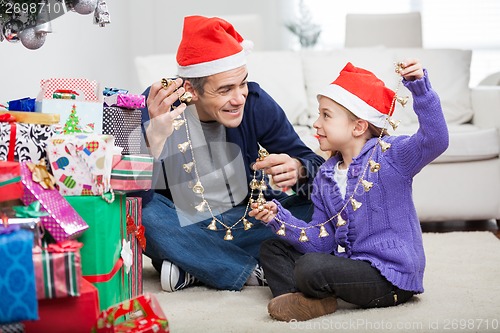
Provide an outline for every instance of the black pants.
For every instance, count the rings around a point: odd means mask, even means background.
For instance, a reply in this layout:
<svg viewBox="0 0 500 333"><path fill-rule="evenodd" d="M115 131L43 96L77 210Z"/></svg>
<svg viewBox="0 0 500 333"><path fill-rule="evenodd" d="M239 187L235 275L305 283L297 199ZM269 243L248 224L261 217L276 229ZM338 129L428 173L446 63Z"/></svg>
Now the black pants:
<svg viewBox="0 0 500 333"><path fill-rule="evenodd" d="M272 239L264 242L261 247L260 256L265 275L274 297L287 293L299 291L310 297L321 298L335 296L345 301L365 308L393 306L408 301L415 293L399 289L386 280L377 269L372 267L368 262L339 257L330 254L316 253L301 254L290 245L281 239Z"/></svg>

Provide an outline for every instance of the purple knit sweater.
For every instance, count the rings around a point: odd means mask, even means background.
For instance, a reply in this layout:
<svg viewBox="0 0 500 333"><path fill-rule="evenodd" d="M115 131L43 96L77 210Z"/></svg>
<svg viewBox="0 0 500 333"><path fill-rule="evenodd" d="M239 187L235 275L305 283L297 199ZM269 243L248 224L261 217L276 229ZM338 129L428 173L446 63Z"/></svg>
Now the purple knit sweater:
<svg viewBox="0 0 500 333"><path fill-rule="evenodd" d="M413 81L402 80L404 84L412 93L414 101L413 107L419 119L420 127L417 133L411 136L386 136L382 138L392 146L383 153L376 138L369 139L357 157L353 159L347 174L347 187L346 200L343 200L333 176L335 166L339 159L335 156L326 161L319 170L315 178L312 198L315 208L310 226L325 222L347 205L342 215L347 224L337 227L335 219L324 226L331 236L319 238L319 227L307 229L308 242L299 242L300 227L308 227L307 223L294 217L276 201L278 208L277 218L299 228L287 226L285 238L301 253L314 252L332 253L337 256L367 261L393 284L401 289L419 293L423 292L423 277L425 265L425 256L423 247L421 229L412 198L412 178L424 167L446 150L448 146L448 133L439 98L432 88L424 69L424 78ZM367 193L359 185L354 198L363 205L354 212L352 205L347 201L354 190L359 176L368 162L374 145L378 145L372 158L382 166L378 172L365 171L364 179L373 182L373 186ZM280 227L281 223L275 219L267 224L276 232ZM344 247L345 252L338 252L338 246Z"/></svg>

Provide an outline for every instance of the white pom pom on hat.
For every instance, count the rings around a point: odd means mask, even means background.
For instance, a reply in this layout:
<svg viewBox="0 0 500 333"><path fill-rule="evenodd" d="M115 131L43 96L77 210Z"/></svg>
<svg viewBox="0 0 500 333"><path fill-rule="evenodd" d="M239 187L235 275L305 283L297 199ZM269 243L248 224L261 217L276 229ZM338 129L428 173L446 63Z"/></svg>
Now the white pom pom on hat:
<svg viewBox="0 0 500 333"><path fill-rule="evenodd" d="M318 98L322 96L328 97L346 108L358 117L367 121L380 128L383 128L386 122L386 118L392 114L388 114L393 111L393 107L395 92L385 86L384 82L376 77L373 73L362 68L356 67L349 62L345 66L335 80L318 94Z"/></svg>
<svg viewBox="0 0 500 333"><path fill-rule="evenodd" d="M246 55L250 52L253 47L253 42L243 39L230 23L220 18L214 17L210 18L201 16L188 16L184 18L184 25L182 37L177 53L178 73L179 77L192 78L203 77L231 70L242 66L246 64Z"/></svg>

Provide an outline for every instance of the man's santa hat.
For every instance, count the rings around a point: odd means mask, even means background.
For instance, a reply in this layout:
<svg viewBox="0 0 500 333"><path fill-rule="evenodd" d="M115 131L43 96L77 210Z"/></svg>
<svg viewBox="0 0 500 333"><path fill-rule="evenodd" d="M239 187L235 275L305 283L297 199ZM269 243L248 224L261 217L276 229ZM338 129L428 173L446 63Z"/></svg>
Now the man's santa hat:
<svg viewBox="0 0 500 333"><path fill-rule="evenodd" d="M384 127L386 123L386 119L393 111L395 92L385 86L384 82L379 79L371 72L361 68L356 67L349 62L342 70L338 78L325 88L318 94L318 99L321 95L331 99L343 106L358 117L367 121L380 128Z"/></svg>
<svg viewBox="0 0 500 333"><path fill-rule="evenodd" d="M199 16L189 16L184 18L184 27L181 41L177 52L178 74L180 77L191 78L203 77L231 70L242 66L246 64L246 54L250 51L253 46L253 42L244 40L234 28L231 24L224 20L216 17L210 18Z"/></svg>

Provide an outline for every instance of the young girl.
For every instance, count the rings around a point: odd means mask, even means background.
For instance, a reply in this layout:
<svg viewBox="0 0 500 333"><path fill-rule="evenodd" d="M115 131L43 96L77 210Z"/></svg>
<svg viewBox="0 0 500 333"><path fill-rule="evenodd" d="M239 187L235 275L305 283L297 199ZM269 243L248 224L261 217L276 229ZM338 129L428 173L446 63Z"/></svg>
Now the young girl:
<svg viewBox="0 0 500 333"><path fill-rule="evenodd" d="M431 86L425 69L414 59L399 64L396 70L403 78L402 83L412 92L415 110L421 126L415 135L389 136L385 130L388 124L397 127L391 117L397 95L372 73L348 63L335 81L318 94L319 116L314 124L322 151L331 151L332 155L316 174L312 199L315 207L312 221L307 223L294 217L275 200L260 206L253 204L251 214L265 223L281 236L263 243L260 256L265 275L274 297L268 305L268 311L273 318L284 321L302 321L333 313L337 307L337 298L364 308L392 306L406 302L415 294L422 293L425 259L420 225L412 199L412 178L424 167L446 150L448 143L448 133L439 98Z"/></svg>

